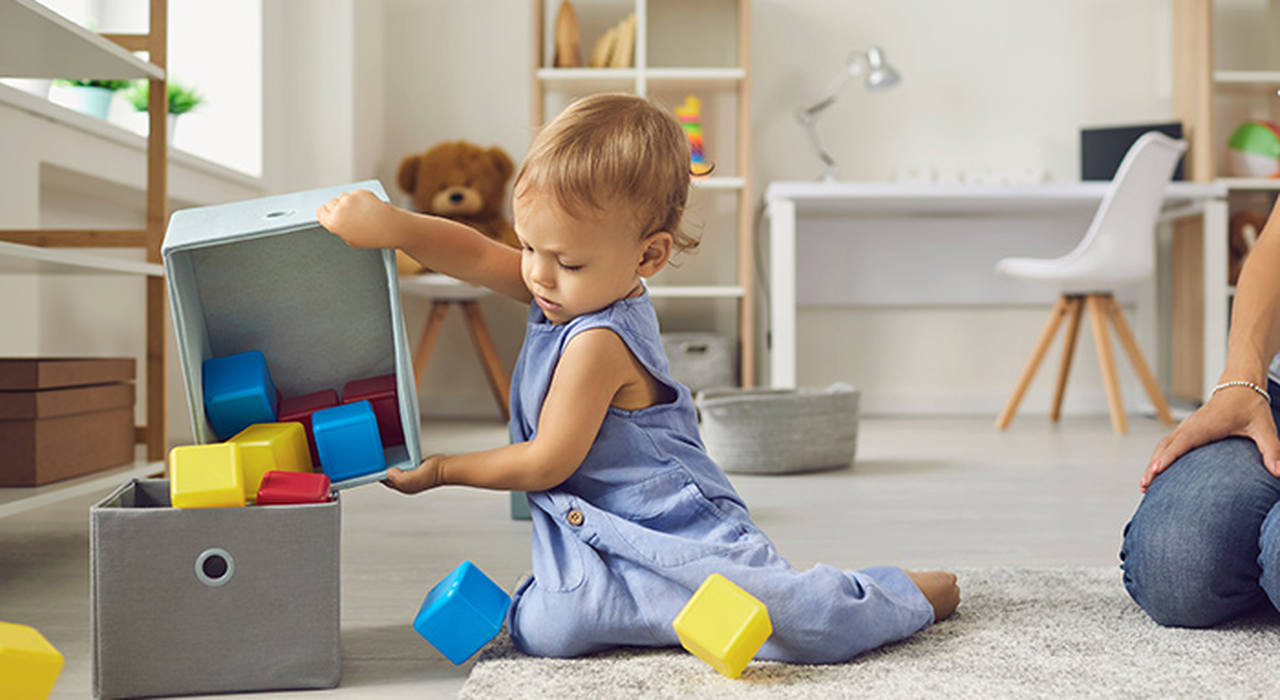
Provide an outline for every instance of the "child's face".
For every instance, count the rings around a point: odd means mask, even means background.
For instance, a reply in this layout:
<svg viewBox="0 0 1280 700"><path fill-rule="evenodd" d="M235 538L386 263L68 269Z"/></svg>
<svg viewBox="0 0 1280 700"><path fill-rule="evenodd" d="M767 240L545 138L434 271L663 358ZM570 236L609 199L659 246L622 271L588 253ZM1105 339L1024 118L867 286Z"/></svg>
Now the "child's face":
<svg viewBox="0 0 1280 700"><path fill-rule="evenodd" d="M665 254L656 268L652 265L652 236L641 238L635 230L634 220L624 212L608 212L592 219L576 219L564 212L550 197L526 196L513 201L515 228L522 248L522 278L546 317L553 323L562 323L584 314L599 310L620 299L638 293L640 277L652 275L666 263Z"/></svg>

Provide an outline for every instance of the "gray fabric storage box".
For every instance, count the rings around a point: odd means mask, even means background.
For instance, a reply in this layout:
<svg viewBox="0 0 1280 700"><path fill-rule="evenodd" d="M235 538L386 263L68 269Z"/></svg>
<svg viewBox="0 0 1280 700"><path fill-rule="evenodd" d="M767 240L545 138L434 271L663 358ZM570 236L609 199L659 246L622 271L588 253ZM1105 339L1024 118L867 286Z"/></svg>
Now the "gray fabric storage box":
<svg viewBox="0 0 1280 700"><path fill-rule="evenodd" d="M302 505L231 508L178 509L170 507L168 479L133 479L91 508L91 619L93 692L95 697L108 698L337 686L340 678L339 609L340 501Z"/></svg>
<svg viewBox="0 0 1280 700"><path fill-rule="evenodd" d="M860 391L850 385L837 383L823 389L715 389L699 392L696 402L701 415L701 434L709 455L727 472L758 474L780 474L849 467L855 456Z"/></svg>
<svg viewBox="0 0 1280 700"><path fill-rule="evenodd" d="M356 249L324 230L315 219L315 208L343 192L367 188L386 201L386 194L376 179L337 187L179 211L171 217L162 249L175 330L195 439L199 445L219 441L205 417L201 373L205 359L252 350L264 352L276 388L287 398L327 389L340 392L349 381L395 372L405 444L384 449L387 467L414 468L421 459L418 398L399 298L395 259L391 251ZM334 483L336 489L383 479L385 470Z"/></svg>
<svg viewBox="0 0 1280 700"><path fill-rule="evenodd" d="M734 341L726 334L703 332L684 332L680 333L662 333L661 338L669 362L671 376L695 393L707 388L737 386L736 361L737 354L733 345Z"/></svg>

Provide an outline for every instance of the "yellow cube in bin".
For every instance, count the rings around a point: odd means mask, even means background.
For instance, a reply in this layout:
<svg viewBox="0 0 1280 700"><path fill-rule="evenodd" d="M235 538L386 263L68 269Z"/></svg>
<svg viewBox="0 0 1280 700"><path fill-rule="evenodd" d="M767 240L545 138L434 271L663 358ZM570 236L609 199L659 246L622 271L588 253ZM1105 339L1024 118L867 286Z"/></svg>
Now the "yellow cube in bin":
<svg viewBox="0 0 1280 700"><path fill-rule="evenodd" d="M312 461L304 427L298 422L262 423L250 425L227 441L240 446L239 456L244 479L243 490L246 501L254 502L263 477L269 471L312 472Z"/></svg>
<svg viewBox="0 0 1280 700"><path fill-rule="evenodd" d="M773 631L766 606L759 600L720 574L711 574L696 591L672 623L678 637L685 648L728 678L737 678Z"/></svg>
<svg viewBox="0 0 1280 700"><path fill-rule="evenodd" d="M0 621L0 693L0 697L19 699L43 699L49 696L64 664L64 656L39 632L30 626Z"/></svg>
<svg viewBox="0 0 1280 700"><path fill-rule="evenodd" d="M171 503L176 508L240 507L245 505L244 476L240 454L241 448L238 444L228 442L205 445L175 447L169 454L170 493Z"/></svg>

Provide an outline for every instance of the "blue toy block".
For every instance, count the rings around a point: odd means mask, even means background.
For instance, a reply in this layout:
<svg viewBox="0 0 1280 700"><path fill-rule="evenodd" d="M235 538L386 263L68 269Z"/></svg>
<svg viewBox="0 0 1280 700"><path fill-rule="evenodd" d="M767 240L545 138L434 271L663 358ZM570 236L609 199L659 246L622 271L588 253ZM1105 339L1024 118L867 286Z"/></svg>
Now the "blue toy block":
<svg viewBox="0 0 1280 700"><path fill-rule="evenodd" d="M205 413L213 430L220 440L227 440L248 426L257 423L270 423L276 420L279 395L271 378L266 359L262 352L256 350L205 360L202 367L202 379Z"/></svg>
<svg viewBox="0 0 1280 700"><path fill-rule="evenodd" d="M334 482L374 473L386 469L386 463L376 418L370 402L366 400L317 411L312 414L312 432L314 437L322 471Z"/></svg>
<svg viewBox="0 0 1280 700"><path fill-rule="evenodd" d="M501 629L510 601L510 596L468 560L464 561L430 590L414 620L413 627L419 634L456 665L460 665L496 636Z"/></svg>

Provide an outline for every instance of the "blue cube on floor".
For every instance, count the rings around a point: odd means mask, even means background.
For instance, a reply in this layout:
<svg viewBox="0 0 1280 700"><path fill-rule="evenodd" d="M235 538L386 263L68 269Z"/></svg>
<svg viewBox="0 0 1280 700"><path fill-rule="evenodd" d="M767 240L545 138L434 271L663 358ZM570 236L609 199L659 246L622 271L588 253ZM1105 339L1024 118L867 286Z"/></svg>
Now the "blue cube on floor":
<svg viewBox="0 0 1280 700"><path fill-rule="evenodd" d="M379 472L387 467L376 418L371 405L367 400L354 403L321 410L312 414L312 432L314 437L322 471L334 482Z"/></svg>
<svg viewBox="0 0 1280 700"><path fill-rule="evenodd" d="M461 664L497 635L501 629L510 601L510 596L469 561L464 561L444 579L431 589L413 622L414 629L454 664Z"/></svg>
<svg viewBox="0 0 1280 700"><path fill-rule="evenodd" d="M251 424L275 422L279 396L269 372L266 359L262 352L254 350L205 360L202 365L202 382L205 413L214 432L220 440L227 440Z"/></svg>

